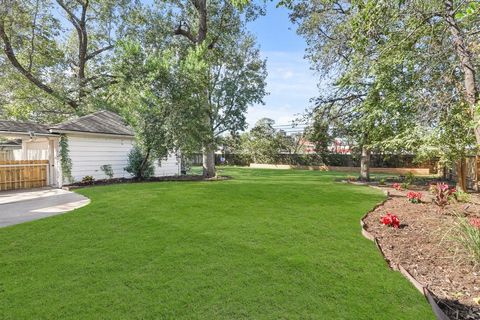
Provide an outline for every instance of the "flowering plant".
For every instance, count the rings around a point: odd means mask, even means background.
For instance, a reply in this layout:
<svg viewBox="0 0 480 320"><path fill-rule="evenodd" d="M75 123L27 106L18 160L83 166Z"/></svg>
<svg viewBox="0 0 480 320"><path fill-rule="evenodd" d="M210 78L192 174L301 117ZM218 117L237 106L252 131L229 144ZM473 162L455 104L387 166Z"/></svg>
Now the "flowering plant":
<svg viewBox="0 0 480 320"><path fill-rule="evenodd" d="M381 224L392 227L397 229L400 225L400 221L397 216L389 212L388 211L386 215L381 217L380 220Z"/></svg>
<svg viewBox="0 0 480 320"><path fill-rule="evenodd" d="M451 196L455 194L457 191L454 187L450 188L448 184L444 183L438 183L435 185L431 184L430 189L430 190L434 195L435 193L435 203L440 206L443 206L448 204Z"/></svg>
<svg viewBox="0 0 480 320"><path fill-rule="evenodd" d="M400 183L394 183L393 182L392 187L398 191L401 191L402 189L402 187Z"/></svg>
<svg viewBox="0 0 480 320"><path fill-rule="evenodd" d="M421 202L422 194L419 192L417 192L411 191L407 193L407 198L408 198L410 202L415 203L419 203Z"/></svg>

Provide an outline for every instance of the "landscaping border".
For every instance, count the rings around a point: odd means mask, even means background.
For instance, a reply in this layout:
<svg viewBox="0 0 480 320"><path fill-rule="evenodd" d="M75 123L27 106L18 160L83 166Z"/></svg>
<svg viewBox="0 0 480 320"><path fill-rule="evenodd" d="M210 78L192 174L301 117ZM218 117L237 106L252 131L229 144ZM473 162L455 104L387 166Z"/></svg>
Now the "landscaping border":
<svg viewBox="0 0 480 320"><path fill-rule="evenodd" d="M85 183L83 182L79 182L63 186L62 189L67 190L72 190L80 188L90 187L95 186L102 186L116 184L144 183L159 182L200 182L205 181L210 182L230 180L234 178L230 176L218 176L211 178L206 178L200 175L178 175L176 176L171 176L153 177L141 180L133 178L123 178L105 179L95 180L92 182Z"/></svg>
<svg viewBox="0 0 480 320"><path fill-rule="evenodd" d="M377 209L385 204L390 199L390 195L388 191L382 190L382 192L388 197L369 211L360 219L361 231L362 235L367 239L374 242L377 247L381 253L388 266L393 270L398 271L407 279L411 282L414 287L424 295L431 307L433 312L438 320L451 320L443 311L435 300L432 292L427 288L429 287L422 284L410 273L400 264L395 264L390 261L385 255L379 243L378 239L366 230L364 220L369 214L373 212ZM373 188L381 190L380 188L373 186L369 186Z"/></svg>

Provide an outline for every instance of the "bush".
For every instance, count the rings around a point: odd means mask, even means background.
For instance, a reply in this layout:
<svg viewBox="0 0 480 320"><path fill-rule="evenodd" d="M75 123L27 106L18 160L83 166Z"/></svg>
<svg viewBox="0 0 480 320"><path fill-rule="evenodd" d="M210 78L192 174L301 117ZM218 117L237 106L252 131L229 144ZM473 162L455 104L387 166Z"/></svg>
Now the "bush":
<svg viewBox="0 0 480 320"><path fill-rule="evenodd" d="M408 172L405 177L405 183L410 184L408 185L414 184L414 183L416 179L413 173L412 172Z"/></svg>
<svg viewBox="0 0 480 320"><path fill-rule="evenodd" d="M93 184L95 180L93 177L94 176L87 176L83 177L81 182L84 184Z"/></svg>
<svg viewBox="0 0 480 320"><path fill-rule="evenodd" d="M221 159L223 155L225 159L225 162L222 164L225 165L248 166L251 163L253 163L253 159L251 155L245 154L239 154L228 153L224 155L216 154L215 157L215 161L216 165L222 165Z"/></svg>
<svg viewBox="0 0 480 320"><path fill-rule="evenodd" d="M408 182L403 182L401 185L402 189L409 189L410 185Z"/></svg>
<svg viewBox="0 0 480 320"><path fill-rule="evenodd" d="M467 218L458 216L457 221L457 234L454 239L458 242L468 251L476 265L480 264L480 218Z"/></svg>
<svg viewBox="0 0 480 320"><path fill-rule="evenodd" d="M134 146L129 153L128 158L128 166L124 169L134 177L138 179L146 179L150 177L154 174L154 169L153 162L149 159L145 165L142 173L142 163L144 162L145 156L140 147Z"/></svg>
<svg viewBox="0 0 480 320"><path fill-rule="evenodd" d="M102 165L100 168L109 179L112 179L114 175L113 169L111 165L109 164L105 165Z"/></svg>
<svg viewBox="0 0 480 320"><path fill-rule="evenodd" d="M466 203L471 201L471 197L468 193L461 190L456 190L453 194L455 198L458 202Z"/></svg>

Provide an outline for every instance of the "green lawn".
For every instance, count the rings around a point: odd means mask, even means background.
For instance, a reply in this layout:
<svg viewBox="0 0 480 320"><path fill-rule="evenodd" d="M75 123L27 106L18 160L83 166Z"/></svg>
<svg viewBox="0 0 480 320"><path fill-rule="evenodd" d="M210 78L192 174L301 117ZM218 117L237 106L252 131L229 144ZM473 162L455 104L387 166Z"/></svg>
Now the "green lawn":
<svg viewBox="0 0 480 320"><path fill-rule="evenodd" d="M0 319L300 319L434 319L424 298L398 273L389 270L374 244L361 236L359 222L361 216L384 197L373 189L332 182L336 174L323 172L258 170L232 168L223 170L223 174L235 176L233 180L217 182L172 182L117 185L84 189L77 191L93 199L91 205L70 213L25 224L0 229Z"/></svg>

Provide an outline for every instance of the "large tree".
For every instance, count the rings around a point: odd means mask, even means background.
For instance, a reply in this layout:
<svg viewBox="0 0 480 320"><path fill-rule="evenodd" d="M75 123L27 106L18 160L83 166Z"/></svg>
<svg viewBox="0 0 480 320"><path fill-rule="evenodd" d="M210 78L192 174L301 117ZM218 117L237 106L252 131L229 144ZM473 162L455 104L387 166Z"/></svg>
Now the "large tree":
<svg viewBox="0 0 480 320"><path fill-rule="evenodd" d="M285 134L279 131L274 128L275 121L269 118L263 118L258 120L252 129L248 132L241 134L241 153L251 155L255 163L264 163L275 164L278 160L278 156L280 153L285 151L286 147Z"/></svg>
<svg viewBox="0 0 480 320"><path fill-rule="evenodd" d="M237 132L246 129L245 114L249 105L262 102L265 92L266 67L253 37L245 29L245 23L253 13L251 9L241 12L228 2L215 1L190 3L185 1L170 1L148 9L142 14L146 17L163 17L163 19L143 19L144 25L131 34L135 34L123 43L119 52L123 89L116 92L133 102L134 107L129 109L129 115L138 115L134 125L141 125L140 133L153 118L163 125L149 125L150 130L140 139L146 146L163 145L165 148L153 148L164 151L174 147L184 153L202 148L204 155L204 176L209 177L215 176L214 152L216 151L218 137L225 132ZM205 15L198 13L205 9ZM158 34L162 35L160 44ZM202 20L208 17L207 22Z"/></svg>
<svg viewBox="0 0 480 320"><path fill-rule="evenodd" d="M478 80L476 72L479 66L478 54L473 54L478 46L478 24L479 20L478 9L478 1L404 1L382 2L366 1L364 6L359 8L363 12L359 32L366 39L370 39L372 34L379 35L386 39L382 45L383 61L395 56L398 63L408 63L413 66L415 84L410 87L410 95L421 108L413 116L417 118L419 128L430 129L427 135L441 136L437 140L458 140L458 137L451 137L452 132L463 132L463 141L458 146L465 146L462 152L456 148L450 148L451 154L441 154L452 160L458 161L459 188L466 189L465 162L462 156L478 148L480 142L478 98ZM457 121L458 114L462 114L466 121ZM476 138L476 143L471 143L471 137ZM451 130L454 125L456 130Z"/></svg>
<svg viewBox="0 0 480 320"><path fill-rule="evenodd" d="M173 14L177 21L173 32L181 37L201 54L199 58L208 65L203 83L198 84L199 89L197 102L199 108L203 109L201 143L203 155L203 174L207 177L212 177L216 175L215 166L216 137L227 130L233 132L246 129L245 114L248 106L255 103L261 103L265 93L265 85L266 71L265 62L261 59L259 51L255 46L254 38L245 31L245 23L254 17L258 8L254 5L249 5L236 2L211 0L178 1L170 1L174 7ZM242 5L243 11L236 8L238 4Z"/></svg>
<svg viewBox="0 0 480 320"><path fill-rule="evenodd" d="M290 3L293 10L291 16L293 21L299 24L299 32L308 40L307 56L316 70L324 77L330 81L330 85L315 101L315 105L310 113L315 134L321 134L326 138L334 132L355 141L361 152L361 178L369 180L369 165L372 148L378 148L377 143L395 135L408 127L409 118L404 116L411 108L405 88L410 85L410 80L398 70L408 70L409 66L403 63L391 65L393 61L377 63L382 54L382 46L385 39L379 34L372 34L366 39L359 31L359 26L364 18L361 4L342 1L299 1Z"/></svg>

